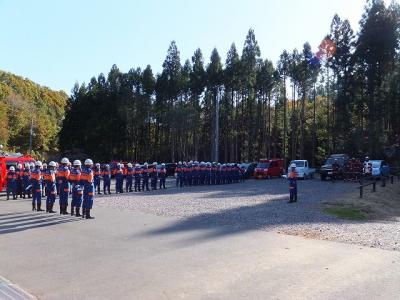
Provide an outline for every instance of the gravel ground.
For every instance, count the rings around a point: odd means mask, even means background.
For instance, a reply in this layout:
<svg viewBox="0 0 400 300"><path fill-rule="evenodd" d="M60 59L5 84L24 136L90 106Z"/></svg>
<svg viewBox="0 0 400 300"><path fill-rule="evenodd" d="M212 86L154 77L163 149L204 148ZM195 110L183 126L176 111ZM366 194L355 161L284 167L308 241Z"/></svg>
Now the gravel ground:
<svg viewBox="0 0 400 300"><path fill-rule="evenodd" d="M334 183L315 180L300 181L298 185L299 195L299 202L295 204L287 204L288 196L287 180L283 179L274 179L266 181L250 180L244 183L216 186L202 186L177 189L172 180L168 181L166 190L103 196L96 196L96 205L124 210L132 210L162 216L176 217L180 218L175 227L168 230L178 230L189 226L194 229L214 228L214 230L222 225L229 225L231 229L238 232L249 230L272 230L286 234L357 244L364 246L400 251L400 218L392 220L362 221L356 221L342 220L321 212L322 202L339 199L358 192L355 184L339 182Z"/></svg>

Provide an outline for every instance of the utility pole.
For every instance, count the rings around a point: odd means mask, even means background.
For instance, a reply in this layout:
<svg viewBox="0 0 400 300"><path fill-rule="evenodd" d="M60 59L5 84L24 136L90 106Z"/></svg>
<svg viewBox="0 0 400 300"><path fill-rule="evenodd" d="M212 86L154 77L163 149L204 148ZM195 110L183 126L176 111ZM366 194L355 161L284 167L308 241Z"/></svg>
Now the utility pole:
<svg viewBox="0 0 400 300"><path fill-rule="evenodd" d="M316 136L316 90L315 83L314 81L313 92L313 125L312 144L312 166L315 167L315 154Z"/></svg>
<svg viewBox="0 0 400 300"><path fill-rule="evenodd" d="M216 107L215 112L215 127L214 146L214 161L218 162L219 160L219 101L220 91L220 87L219 87L216 89L217 93L215 98L216 104L215 102Z"/></svg>

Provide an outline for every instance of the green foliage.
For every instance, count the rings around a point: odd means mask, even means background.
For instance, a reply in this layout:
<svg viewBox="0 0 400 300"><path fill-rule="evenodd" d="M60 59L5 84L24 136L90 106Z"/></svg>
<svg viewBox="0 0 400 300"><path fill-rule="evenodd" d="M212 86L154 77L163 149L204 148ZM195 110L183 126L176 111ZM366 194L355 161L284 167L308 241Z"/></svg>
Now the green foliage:
<svg viewBox="0 0 400 300"><path fill-rule="evenodd" d="M29 80L6 72L0 71L0 144L5 145L7 149L12 151L27 152L29 148L29 141L31 125L33 129L32 150L38 153L45 153L58 150L58 134L60 130L62 120L67 99L67 95L63 92L58 92L50 90L49 88L40 86Z"/></svg>

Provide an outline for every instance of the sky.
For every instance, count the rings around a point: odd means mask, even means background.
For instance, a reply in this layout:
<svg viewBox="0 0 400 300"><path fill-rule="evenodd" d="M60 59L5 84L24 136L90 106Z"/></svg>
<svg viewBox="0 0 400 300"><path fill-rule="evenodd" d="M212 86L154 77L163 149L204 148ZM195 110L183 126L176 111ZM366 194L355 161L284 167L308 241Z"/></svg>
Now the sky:
<svg viewBox="0 0 400 300"><path fill-rule="evenodd" d="M330 24L335 12L343 19L348 19L356 32L364 9L365 0L201 0L141 0L12 0L0 0L0 70L7 71L30 79L42 85L69 93L75 83L89 82L90 78L101 73L107 74L114 63L125 73L131 68L144 68L150 63L154 73L160 72L171 40L175 40L181 55L181 62L191 58L197 48L201 49L206 63L208 63L212 49L216 47L224 62L231 43L235 43L240 53L248 30L253 28L260 47L262 58L272 60L275 65L283 50L301 49L304 43L308 41L315 52L323 37L329 32Z"/></svg>

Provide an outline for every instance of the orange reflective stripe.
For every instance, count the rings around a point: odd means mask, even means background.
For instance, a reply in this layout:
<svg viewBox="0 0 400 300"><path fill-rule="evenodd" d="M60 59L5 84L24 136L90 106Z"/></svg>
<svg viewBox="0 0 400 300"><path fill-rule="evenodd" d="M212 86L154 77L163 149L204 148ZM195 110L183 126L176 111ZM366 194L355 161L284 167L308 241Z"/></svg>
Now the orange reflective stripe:
<svg viewBox="0 0 400 300"><path fill-rule="evenodd" d="M95 194L93 192L89 192L88 194L89 196L93 196Z"/></svg>

